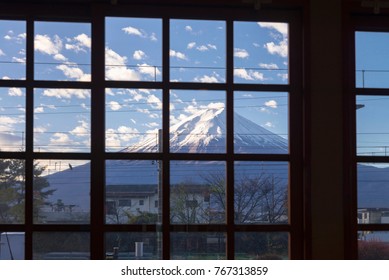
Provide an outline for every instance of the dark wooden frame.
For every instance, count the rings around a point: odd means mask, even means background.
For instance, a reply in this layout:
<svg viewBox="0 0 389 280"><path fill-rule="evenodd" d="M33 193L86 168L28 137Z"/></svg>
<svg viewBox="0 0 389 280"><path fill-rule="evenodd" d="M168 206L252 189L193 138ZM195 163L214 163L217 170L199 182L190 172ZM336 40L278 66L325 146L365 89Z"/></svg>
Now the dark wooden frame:
<svg viewBox="0 0 389 280"><path fill-rule="evenodd" d="M303 41L301 12L297 10L274 10L268 9L259 11L246 7L241 8L233 7L210 7L206 11L202 8L190 7L163 6L152 9L148 6L136 5L120 6L108 5L74 5L54 6L26 5L22 7L9 5L0 6L0 19L21 19L26 21L27 37L27 52L26 81L0 80L0 87L22 87L26 89L26 152L0 152L0 158L20 158L26 160L26 214L25 225L0 225L0 231L25 231L25 259L33 259L33 232L63 231L91 232L91 259L105 259L104 234L111 231L126 232L157 232L157 225L109 225L104 223L105 181L105 161L112 159L151 159L163 161L163 218L162 222L163 244L162 259L170 259L170 233L184 231L194 232L221 231L227 234L227 259L234 259L234 232L288 232L290 237L290 259L303 259L305 254L304 211L303 146L304 139L303 110ZM105 88L152 88L163 89L163 143L169 143L169 89L197 89L222 90L226 91L227 138L225 154L186 154L170 153L168 145L164 145L162 153L150 154L130 153L105 153L105 128L101 124L105 124ZM33 199L32 182L33 162L38 159L83 159L91 161L91 215L90 225L55 225L33 224ZM38 153L33 151L33 128L34 106L33 90L38 87L65 88L87 88L92 90L91 107L91 153ZM154 17L161 18L163 23L163 78L161 82L143 82L105 81L105 67L104 63L105 51L105 20L106 16L135 17ZM170 225L169 163L174 160L211 160L226 162L227 196L226 225ZM218 19L226 22L226 83L220 84L178 83L170 82L169 35L169 22L170 18L197 19ZM263 21L288 22L290 27L289 34L289 85L238 84L233 82L233 21ZM233 154L233 91L243 91L268 91L289 92L289 154L282 155L270 154ZM40 81L34 80L34 22L39 20L76 21L92 23L92 80L88 82ZM283 161L289 163L289 223L284 225L271 224L257 225L234 225L234 161Z"/></svg>

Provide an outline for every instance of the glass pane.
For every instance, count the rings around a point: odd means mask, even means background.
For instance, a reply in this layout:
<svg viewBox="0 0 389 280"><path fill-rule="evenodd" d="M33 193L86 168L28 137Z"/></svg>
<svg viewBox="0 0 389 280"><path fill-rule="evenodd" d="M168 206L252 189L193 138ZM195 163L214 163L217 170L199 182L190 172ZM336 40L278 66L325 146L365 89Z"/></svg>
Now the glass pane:
<svg viewBox="0 0 389 280"><path fill-rule="evenodd" d="M225 183L226 171L225 162L203 161L172 161L170 168L171 174L170 178L171 182L170 191L170 214L171 223L180 224L204 224L225 223L225 200L226 188Z"/></svg>
<svg viewBox="0 0 389 280"><path fill-rule="evenodd" d="M161 162L150 160L110 160L106 162L106 188L105 193L106 215L106 223L113 224L154 224L161 220L160 211L160 200L162 195L160 191Z"/></svg>
<svg viewBox="0 0 389 280"><path fill-rule="evenodd" d="M389 103L389 96L357 96L356 102L357 108L356 114L357 116L357 154L363 156L385 156L389 155L389 126L386 120L389 118L389 113L388 109Z"/></svg>
<svg viewBox="0 0 389 280"><path fill-rule="evenodd" d="M26 75L26 25L25 21L0 20L0 79L8 80L9 79L25 79Z"/></svg>
<svg viewBox="0 0 389 280"><path fill-rule="evenodd" d="M25 101L25 90L22 88L18 88L15 87L11 88L0 88L0 103L1 101L0 110L0 151L25 151L25 108L26 110Z"/></svg>
<svg viewBox="0 0 389 280"><path fill-rule="evenodd" d="M289 35L287 23L275 22L234 22L234 82L239 83L281 84L286 84L289 82L288 73L289 44L288 39Z"/></svg>
<svg viewBox="0 0 389 280"><path fill-rule="evenodd" d="M363 224L369 224L373 223L377 224L385 223L389 223L389 164L372 163L370 164L359 163L357 167L357 171L358 203L358 223Z"/></svg>
<svg viewBox="0 0 389 280"><path fill-rule="evenodd" d="M90 234L86 232L34 232L33 235L33 259L38 260L86 260L90 259Z"/></svg>
<svg viewBox="0 0 389 280"><path fill-rule="evenodd" d="M276 92L234 92L234 149L235 153L276 154L284 154L288 153L288 93Z"/></svg>
<svg viewBox="0 0 389 280"><path fill-rule="evenodd" d="M162 19L126 18L118 18L108 17L106 20L106 31L105 36L106 40L105 59L105 76L107 80L145 81L162 81Z"/></svg>
<svg viewBox="0 0 389 280"><path fill-rule="evenodd" d="M106 150L110 152L158 152L162 151L161 141L159 141L159 133L162 128L162 90L146 89L106 89Z"/></svg>
<svg viewBox="0 0 389 280"><path fill-rule="evenodd" d="M73 160L52 159L50 160L43 160L35 161L34 166L34 179L33 183L34 191L34 223L67 224L84 224L89 223L90 217L90 165L89 161Z"/></svg>
<svg viewBox="0 0 389 280"><path fill-rule="evenodd" d="M208 91L204 90L200 91L178 90L170 91L170 151L176 153L226 153L226 125L225 102L225 92L221 91Z"/></svg>
<svg viewBox="0 0 389 280"><path fill-rule="evenodd" d="M90 114L91 90L85 89L49 88L51 89L36 89L34 93L34 152L90 152Z"/></svg>
<svg viewBox="0 0 389 280"><path fill-rule="evenodd" d="M288 163L280 162L256 162L235 162L234 200L235 216L235 223L239 224L288 223Z"/></svg>
<svg viewBox="0 0 389 280"><path fill-rule="evenodd" d="M177 233L171 233L171 259L182 260L222 260L226 259L226 238L225 233L219 232L181 232Z"/></svg>
<svg viewBox="0 0 389 280"><path fill-rule="evenodd" d="M25 237L24 232L2 232L0 235L0 260L24 260L25 256Z"/></svg>
<svg viewBox="0 0 389 280"><path fill-rule="evenodd" d="M105 234L105 245L106 259L123 260L150 260L161 259L161 253L162 239L160 234L151 232L110 232Z"/></svg>
<svg viewBox="0 0 389 280"><path fill-rule="evenodd" d="M35 22L34 53L34 78L38 80L53 80L76 81L91 81L91 25L88 23L50 22Z"/></svg>
<svg viewBox="0 0 389 280"><path fill-rule="evenodd" d="M289 234L284 232L239 232L235 234L235 259L246 260L281 260L288 259L288 244Z"/></svg>
<svg viewBox="0 0 389 280"><path fill-rule="evenodd" d="M356 32L355 35L356 59L356 87L363 88L388 88L389 86L388 80L389 76L389 70L388 66L389 58L388 48L387 47L389 43L389 33L381 32Z"/></svg>
<svg viewBox="0 0 389 280"><path fill-rule="evenodd" d="M358 231L358 254L360 260L389 260L389 232L385 231Z"/></svg>
<svg viewBox="0 0 389 280"><path fill-rule="evenodd" d="M194 20L171 20L170 23L170 80L176 82L220 83L224 83L226 79L226 25L224 21Z"/></svg>
<svg viewBox="0 0 389 280"><path fill-rule="evenodd" d="M25 212L25 161L18 159L0 159L0 224L19 224L24 222Z"/></svg>

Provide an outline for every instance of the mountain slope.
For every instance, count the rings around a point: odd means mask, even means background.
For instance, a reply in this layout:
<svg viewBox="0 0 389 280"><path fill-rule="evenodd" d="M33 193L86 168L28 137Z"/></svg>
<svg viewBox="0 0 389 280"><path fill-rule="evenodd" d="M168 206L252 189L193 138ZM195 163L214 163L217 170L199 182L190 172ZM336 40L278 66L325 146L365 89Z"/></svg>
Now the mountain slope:
<svg viewBox="0 0 389 280"><path fill-rule="evenodd" d="M202 110L177 123L170 127L170 151L174 153L226 153L226 116L224 108L212 108ZM288 152L288 141L234 112L234 149L236 153L262 153L267 154L271 153L278 154L284 154ZM138 144L121 151L124 152L154 152L159 149L155 145L155 136L150 136Z"/></svg>

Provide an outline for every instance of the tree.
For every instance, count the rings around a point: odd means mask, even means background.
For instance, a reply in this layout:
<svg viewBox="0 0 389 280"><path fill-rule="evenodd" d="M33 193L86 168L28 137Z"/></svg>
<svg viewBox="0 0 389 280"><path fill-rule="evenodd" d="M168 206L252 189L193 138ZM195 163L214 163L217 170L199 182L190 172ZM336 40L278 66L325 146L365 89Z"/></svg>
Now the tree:
<svg viewBox="0 0 389 280"><path fill-rule="evenodd" d="M0 223L6 223L10 224L15 223L24 223L25 201L25 161L18 159L0 159ZM54 193L55 189L49 189L49 183L42 175L45 169L44 167L40 167L38 163L34 163L33 168L33 214L35 222L39 222L40 218L39 213L39 209L44 205L47 198Z"/></svg>
<svg viewBox="0 0 389 280"><path fill-rule="evenodd" d="M239 224L250 223L283 223L287 221L287 188L283 181L270 174L261 173L256 176L250 176L243 174L235 179L234 190L234 207L235 223ZM212 204L214 208L225 211L226 207L226 196L225 177L224 173L214 173L203 177L210 187L210 192Z"/></svg>
<svg viewBox="0 0 389 280"><path fill-rule="evenodd" d="M209 197L209 185L204 185L196 184L192 182L188 181L189 182L184 182L177 185L173 185L170 190L171 194L171 213L170 218L172 223L189 224L210 223L212 218L210 206L210 203L207 198Z"/></svg>

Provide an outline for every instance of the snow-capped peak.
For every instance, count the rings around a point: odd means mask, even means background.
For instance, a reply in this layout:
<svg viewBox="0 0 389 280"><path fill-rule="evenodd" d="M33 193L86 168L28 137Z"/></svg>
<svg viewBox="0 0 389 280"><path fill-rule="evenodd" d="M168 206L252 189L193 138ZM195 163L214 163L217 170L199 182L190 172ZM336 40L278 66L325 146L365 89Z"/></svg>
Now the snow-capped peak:
<svg viewBox="0 0 389 280"><path fill-rule="evenodd" d="M226 120L225 107L215 107L207 108L200 110L170 127L170 151L176 153L226 153ZM288 149L287 140L273 133L236 113L234 113L234 150L238 153L287 153ZM121 152L153 152L158 151L158 147L156 147L155 136L151 136L142 141L135 147L128 147Z"/></svg>

